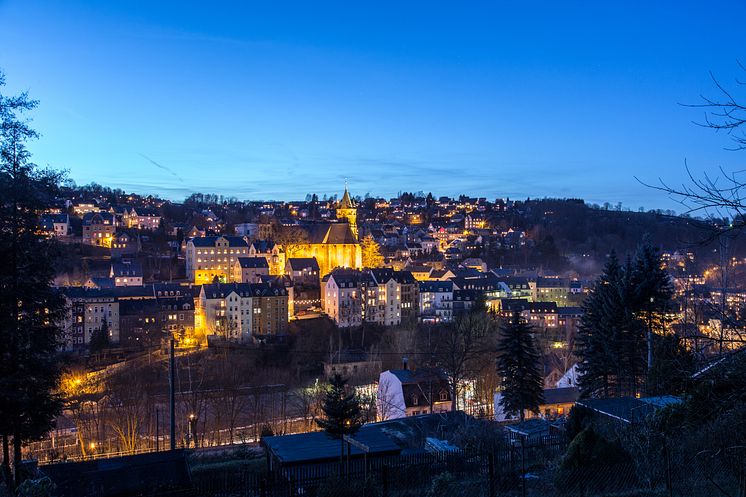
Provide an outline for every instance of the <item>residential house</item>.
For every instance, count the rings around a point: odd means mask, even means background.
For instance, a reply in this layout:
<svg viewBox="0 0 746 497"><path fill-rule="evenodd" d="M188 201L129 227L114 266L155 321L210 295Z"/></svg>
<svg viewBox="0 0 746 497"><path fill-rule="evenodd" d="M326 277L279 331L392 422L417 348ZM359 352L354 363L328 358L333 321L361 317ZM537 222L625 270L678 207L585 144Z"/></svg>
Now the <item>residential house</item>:
<svg viewBox="0 0 746 497"><path fill-rule="evenodd" d="M424 369L415 370L404 369L400 370L390 370L382 372L379 378L379 383L376 400L378 420L387 420L427 414L447 412L451 410L451 399L450 390L447 379L442 370Z"/></svg>
<svg viewBox="0 0 746 497"><path fill-rule="evenodd" d="M248 249L248 255L251 257L264 257L268 264L269 270L269 274L276 275L284 274L283 273L285 266L285 252L280 245L270 240L262 239L258 239L251 242Z"/></svg>
<svg viewBox="0 0 746 497"><path fill-rule="evenodd" d="M232 236L208 236L192 238L186 243L186 273L189 280L197 284L212 283L216 277L222 282L230 281L232 274L232 270L238 258L249 256L249 248L245 238Z"/></svg>
<svg viewBox="0 0 746 497"><path fill-rule="evenodd" d="M115 221L113 215L107 212L88 212L83 217L83 230L82 241L84 245L98 246L107 248L111 247L113 236L116 230Z"/></svg>
<svg viewBox="0 0 746 497"><path fill-rule="evenodd" d="M70 235L70 223L68 214L44 214L41 218L40 225L41 229L47 236L54 237L64 237Z"/></svg>
<svg viewBox="0 0 746 497"><path fill-rule="evenodd" d="M421 281L419 292L419 311L423 322L450 322L453 317L453 283L449 281Z"/></svg>
<svg viewBox="0 0 746 497"><path fill-rule="evenodd" d="M269 265L266 258L262 256L250 257L240 257L236 258L234 263L231 281L246 283L260 283L262 280L262 276L268 276L270 273Z"/></svg>
<svg viewBox="0 0 746 497"><path fill-rule="evenodd" d="M132 235L126 232L120 232L113 235L111 245L111 254L112 258L120 258L124 256L135 255L140 252L140 236Z"/></svg>
<svg viewBox="0 0 746 497"><path fill-rule="evenodd" d="M246 283L223 283L202 285L195 307L195 329L209 336L216 336L227 340L248 343L265 336L286 334L288 318L288 299L286 290L282 287L272 285L265 283L254 284Z"/></svg>
<svg viewBox="0 0 746 497"><path fill-rule="evenodd" d="M116 287L136 286L143 286L143 271L140 263L134 260L122 260L111 263L110 278L113 280Z"/></svg>

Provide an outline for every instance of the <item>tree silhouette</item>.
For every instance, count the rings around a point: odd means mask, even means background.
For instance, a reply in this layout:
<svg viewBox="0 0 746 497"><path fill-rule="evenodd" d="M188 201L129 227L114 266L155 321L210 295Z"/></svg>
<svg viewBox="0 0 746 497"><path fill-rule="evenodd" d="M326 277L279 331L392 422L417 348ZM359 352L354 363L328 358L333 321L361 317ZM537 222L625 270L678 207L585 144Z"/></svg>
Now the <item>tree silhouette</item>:
<svg viewBox="0 0 746 497"><path fill-rule="evenodd" d="M497 364L499 373L502 378L502 397L500 403L506 413L517 414L522 422L525 417L525 411L538 412L540 404L543 400L543 381L539 366L540 355L534 343L532 335L532 328L516 312L511 321L501 328L501 342L498 348L499 354Z"/></svg>
<svg viewBox="0 0 746 497"><path fill-rule="evenodd" d="M336 374L329 379L329 385L321 407L323 414L322 418L315 421L328 435L340 439L341 459L344 455L344 436L354 434L362 424L362 414L360 404L356 394L347 394L347 381L340 374Z"/></svg>
<svg viewBox="0 0 746 497"><path fill-rule="evenodd" d="M52 286L59 249L55 242L40 235L38 229L38 214L50 206L57 193L61 175L53 171L40 169L30 162L30 154L25 145L27 141L37 137L24 115L38 104L24 93L9 97L0 94L0 219L0 302L0 433L3 439L5 470L9 471L8 441L13 438L15 485L21 484L21 449L24 442L40 437L50 429L61 408L60 396L52 393L57 390L61 372L56 352L62 338L59 323L63 322L65 306L64 297ZM0 89L4 83L4 76L0 72Z"/></svg>

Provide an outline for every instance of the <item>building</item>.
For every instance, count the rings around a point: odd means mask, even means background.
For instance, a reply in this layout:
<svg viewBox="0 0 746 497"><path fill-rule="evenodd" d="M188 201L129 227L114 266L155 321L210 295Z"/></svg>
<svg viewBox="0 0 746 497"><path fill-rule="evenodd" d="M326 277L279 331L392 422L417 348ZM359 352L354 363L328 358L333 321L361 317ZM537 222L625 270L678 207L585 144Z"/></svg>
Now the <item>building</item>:
<svg viewBox="0 0 746 497"><path fill-rule="evenodd" d="M116 231L115 220L113 215L107 212L88 212L83 217L83 230L82 241L84 245L98 246L107 248L111 247L113 237Z"/></svg>
<svg viewBox="0 0 746 497"><path fill-rule="evenodd" d="M41 229L47 236L54 237L64 237L70 235L70 225L69 216L66 214L44 214L41 218L40 225Z"/></svg>
<svg viewBox="0 0 746 497"><path fill-rule="evenodd" d="M234 234L237 236L247 237L249 239L257 238L257 236L259 233L259 225L255 223L240 223L235 225L234 226Z"/></svg>
<svg viewBox="0 0 746 497"><path fill-rule="evenodd" d="M336 269L322 279L322 304L324 312L340 327L350 327L359 326L362 322L362 296L361 281L365 276L359 270L341 269Z"/></svg>
<svg viewBox="0 0 746 497"><path fill-rule="evenodd" d="M143 271L139 262L132 260L124 260L111 263L110 278L113 279L115 287L138 286L143 286Z"/></svg>
<svg viewBox="0 0 746 497"><path fill-rule="evenodd" d="M424 369L416 370L403 369L385 371L380 374L376 402L378 420L387 420L426 414L447 412L451 410L451 397L447 379L443 372L439 370Z"/></svg>
<svg viewBox="0 0 746 497"><path fill-rule="evenodd" d="M293 248L292 253L292 258L315 258L319 266L319 271L322 276L329 274L334 268L347 268L358 269L362 267L362 252L357 239L348 223L312 223L301 227L306 231L307 243L303 243Z"/></svg>
<svg viewBox="0 0 746 497"><path fill-rule="evenodd" d="M314 283L318 285L320 278L320 269L317 260L313 257L307 258L288 258L285 268L285 274L288 275L294 284L310 284Z"/></svg>
<svg viewBox="0 0 746 497"><path fill-rule="evenodd" d="M290 303L290 313L294 316L299 316L320 309L321 303L320 273L318 264L315 258L289 258L286 264L285 271L287 277L290 281L290 290L291 294Z"/></svg>
<svg viewBox="0 0 746 497"><path fill-rule="evenodd" d="M231 281L243 283L260 283L262 280L262 276L268 276L271 272L266 258L261 255L256 257L239 257L235 260L232 273Z"/></svg>
<svg viewBox="0 0 746 497"><path fill-rule="evenodd" d="M287 258L315 258L319 266L319 272L321 276L327 275L336 268L347 268L358 269L362 267L362 254L358 238L357 215L357 209L346 188L342 200L336 205L336 213L338 222L318 222L303 224L299 226L305 233L304 239L297 244L287 248Z"/></svg>
<svg viewBox="0 0 746 497"><path fill-rule="evenodd" d="M336 215L337 219L346 221L355 239L358 239L358 231L356 219L357 219L357 208L350 196L346 186L341 200L336 207Z"/></svg>
<svg viewBox="0 0 746 497"><path fill-rule="evenodd" d="M64 339L63 349L68 350L82 350L86 349L92 335L103 328L107 329L111 343L118 343L120 338L119 331L119 303L114 293L106 290L89 290L83 287L65 289L65 295L68 302L68 311L64 326Z"/></svg>
<svg viewBox="0 0 746 497"><path fill-rule="evenodd" d="M358 270L337 268L322 280L323 306L324 312L341 327L359 326L363 322L378 324L384 326L393 326L401 324L403 320L415 323L419 309L419 284L410 273L384 268Z"/></svg>
<svg viewBox="0 0 746 497"><path fill-rule="evenodd" d="M423 322L450 322L453 317L453 283L449 281L421 281L419 291L419 309L421 318Z"/></svg>
<svg viewBox="0 0 746 497"><path fill-rule="evenodd" d="M530 283L532 300L536 302L556 302L558 306L566 306L570 305L569 298L571 291L570 281L565 278L554 278L540 277Z"/></svg>
<svg viewBox="0 0 746 497"><path fill-rule="evenodd" d="M158 213L151 209L142 207L137 209L132 209L130 213L130 227L146 231L155 231L160 227L161 221L161 217Z"/></svg>
<svg viewBox="0 0 746 497"><path fill-rule="evenodd" d="M129 302L142 301L157 301L161 304L161 313L166 303L177 303L182 301L193 306L195 287L189 287L176 284L152 284L141 286L124 286L93 289L84 287L66 287L61 290L66 298L68 311L64 324L64 350L82 350L86 348L93 333L105 326L109 334L110 340L113 344L119 344L121 323L120 306ZM139 313L143 319L142 323L160 331L165 329L160 325L169 319L160 318L154 323L149 318L158 318L158 314L148 314L151 310L133 311L131 306L127 312L125 325L128 329L129 336L137 336L139 332L129 333L133 328L138 326L135 320L129 318ZM175 312L177 321L183 322L185 332L193 329L194 315L183 312ZM169 309L174 315L174 309ZM152 336L157 336L153 330ZM145 316L149 319L146 323ZM131 304L136 308L136 304Z"/></svg>
<svg viewBox="0 0 746 497"><path fill-rule="evenodd" d="M548 328L557 328L559 324L559 312L556 302L530 302L524 299L498 299L497 311L502 317L509 318L517 313L529 324L537 328L545 329Z"/></svg>
<svg viewBox="0 0 746 497"><path fill-rule="evenodd" d="M230 282L232 269L235 265L237 258L249 256L249 248L245 238L234 236L208 236L192 238L186 243L186 274L188 279L197 284L212 283L216 277L222 282Z"/></svg>
<svg viewBox="0 0 746 497"><path fill-rule="evenodd" d="M270 335L282 335L287 333L288 311L288 296L284 288L268 284L232 283L223 284L222 283L202 285L195 307L195 332L217 337L230 341L249 343L255 339Z"/></svg>
<svg viewBox="0 0 746 497"><path fill-rule="evenodd" d="M330 354L330 358L324 362L324 374L328 378L338 374L348 380L348 384L352 386L359 386L373 384L378 380L382 370L382 364L380 360L371 359L365 351L359 350L342 350Z"/></svg>
<svg viewBox="0 0 746 497"><path fill-rule="evenodd" d="M111 245L111 254L112 258L118 258L130 255L136 255L140 250L140 241L139 237L125 232L120 232L113 235Z"/></svg>
<svg viewBox="0 0 746 497"><path fill-rule="evenodd" d="M285 252L281 246L270 240L264 239L256 239L249 244L248 255L252 257L263 257L266 259L269 269L269 274L275 275L279 275L283 274L286 259Z"/></svg>
<svg viewBox="0 0 746 497"><path fill-rule="evenodd" d="M536 417L547 419L555 419L559 417L566 416L574 406L579 397L579 388L574 387L552 388L543 389L543 400L539 407L538 413L527 411L523 414L527 420ZM505 413L500 403L503 395L499 392L494 395L494 415L496 421L504 421L510 419L517 419L518 416L512 417Z"/></svg>

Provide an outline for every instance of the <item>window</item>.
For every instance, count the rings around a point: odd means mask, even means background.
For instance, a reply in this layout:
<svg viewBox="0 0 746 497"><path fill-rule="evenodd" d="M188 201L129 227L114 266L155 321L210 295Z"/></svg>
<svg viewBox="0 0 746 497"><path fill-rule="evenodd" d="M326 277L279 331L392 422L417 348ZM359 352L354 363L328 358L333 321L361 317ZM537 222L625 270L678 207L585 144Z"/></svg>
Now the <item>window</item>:
<svg viewBox="0 0 746 497"><path fill-rule="evenodd" d="M411 398L412 405L416 406L419 402L419 398L417 394L413 394Z"/></svg>
<svg viewBox="0 0 746 497"><path fill-rule="evenodd" d="M446 391L445 390L441 390L439 393L439 400L442 401L446 401L448 397L448 395Z"/></svg>

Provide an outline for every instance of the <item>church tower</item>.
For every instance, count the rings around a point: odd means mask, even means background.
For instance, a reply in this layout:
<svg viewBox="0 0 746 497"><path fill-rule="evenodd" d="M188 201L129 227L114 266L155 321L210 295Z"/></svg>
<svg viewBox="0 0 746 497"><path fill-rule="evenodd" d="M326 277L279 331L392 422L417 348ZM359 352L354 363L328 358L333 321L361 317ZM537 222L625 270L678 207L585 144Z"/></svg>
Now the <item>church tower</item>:
<svg viewBox="0 0 746 497"><path fill-rule="evenodd" d="M336 217L339 219L346 219L355 238L358 239L358 232L356 220L357 212L357 208L350 196L346 184L343 196L336 209Z"/></svg>

